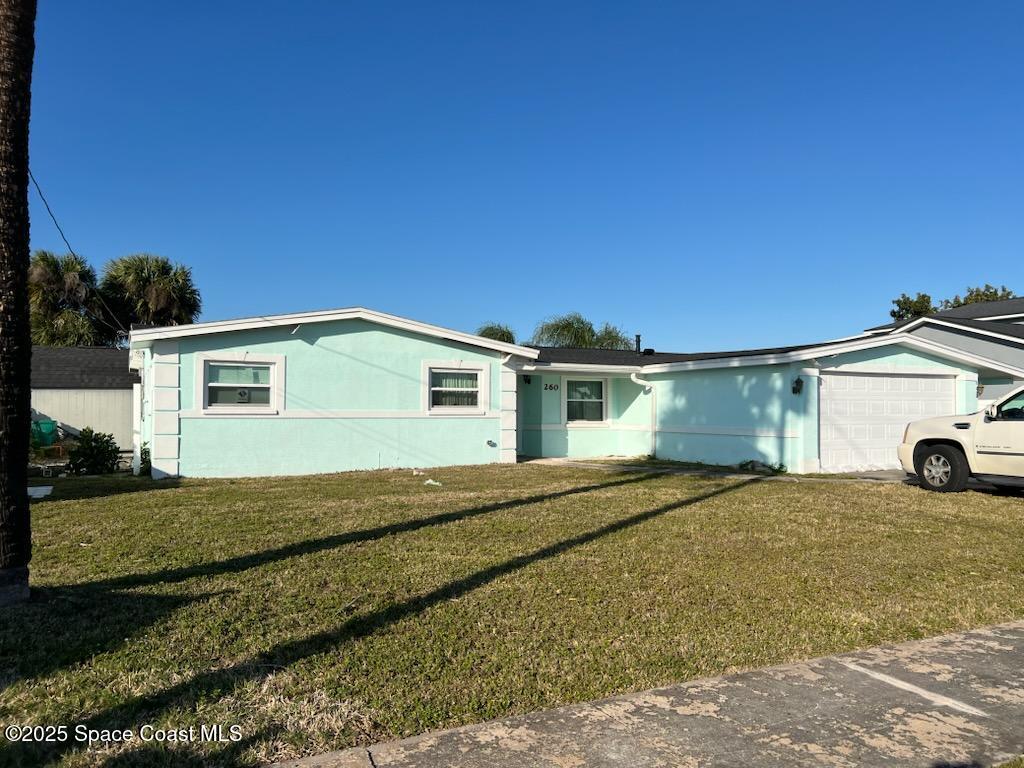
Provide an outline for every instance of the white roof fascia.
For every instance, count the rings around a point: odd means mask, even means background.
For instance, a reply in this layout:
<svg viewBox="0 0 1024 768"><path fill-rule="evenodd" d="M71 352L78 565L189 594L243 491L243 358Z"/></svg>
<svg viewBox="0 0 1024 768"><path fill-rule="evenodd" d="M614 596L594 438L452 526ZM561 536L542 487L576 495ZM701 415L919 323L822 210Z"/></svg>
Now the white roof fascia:
<svg viewBox="0 0 1024 768"><path fill-rule="evenodd" d="M542 374L546 372L557 373L571 372L586 373L603 373L627 375L631 373L638 373L643 370L641 366L630 365L596 364L550 363L525 363L518 366L519 370L525 373L535 373Z"/></svg>
<svg viewBox="0 0 1024 768"><path fill-rule="evenodd" d="M1024 338L1004 334L986 329L979 329L971 326L959 325L955 321L951 322L933 317L923 317L917 319L900 329L901 332L905 332L911 329L919 326L925 324L937 325L970 333L975 333L1013 342L1024 346Z"/></svg>
<svg viewBox="0 0 1024 768"><path fill-rule="evenodd" d="M976 366L981 366L1016 376L1024 374L1024 370L993 360L968 353L941 344L900 333L845 342L833 342L792 352L770 355L745 356L643 366L642 374L655 373L782 364L810 359L896 344L904 344Z"/></svg>
<svg viewBox="0 0 1024 768"><path fill-rule="evenodd" d="M156 340L208 335L227 332L353 319L360 319L387 326L518 356L536 360L540 351L531 348L497 341L360 307L341 309L245 318L231 320L132 330L130 334L130 344L146 346Z"/></svg>

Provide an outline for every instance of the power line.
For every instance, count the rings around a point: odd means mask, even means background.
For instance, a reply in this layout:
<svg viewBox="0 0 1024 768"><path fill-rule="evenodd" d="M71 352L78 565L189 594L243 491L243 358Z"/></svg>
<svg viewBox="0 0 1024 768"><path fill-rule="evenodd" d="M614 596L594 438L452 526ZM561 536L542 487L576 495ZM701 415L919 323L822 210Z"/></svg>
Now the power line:
<svg viewBox="0 0 1024 768"><path fill-rule="evenodd" d="M31 169L29 168L29 176L38 194L55 226L67 248L69 253L78 258L80 258L72 247L67 238ZM93 290L96 296L106 311L117 324L117 329L103 318L95 317L93 318L102 322L113 330L128 333L115 313L110 309L99 290ZM89 315L93 314L84 309Z"/></svg>

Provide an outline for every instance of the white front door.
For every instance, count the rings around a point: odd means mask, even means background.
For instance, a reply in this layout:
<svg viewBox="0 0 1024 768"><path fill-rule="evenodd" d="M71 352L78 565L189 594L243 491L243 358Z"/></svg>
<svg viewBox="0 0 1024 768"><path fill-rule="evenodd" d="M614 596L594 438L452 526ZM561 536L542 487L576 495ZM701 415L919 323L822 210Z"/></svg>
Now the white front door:
<svg viewBox="0 0 1024 768"><path fill-rule="evenodd" d="M821 376L819 441L822 472L835 472L901 468L896 452L907 423L919 419L956 413L955 378L950 376L840 373L823 371Z"/></svg>
<svg viewBox="0 0 1024 768"><path fill-rule="evenodd" d="M983 474L1024 477L1024 393L1020 393L999 405L996 419L984 418L978 422L974 436L975 446L975 472Z"/></svg>

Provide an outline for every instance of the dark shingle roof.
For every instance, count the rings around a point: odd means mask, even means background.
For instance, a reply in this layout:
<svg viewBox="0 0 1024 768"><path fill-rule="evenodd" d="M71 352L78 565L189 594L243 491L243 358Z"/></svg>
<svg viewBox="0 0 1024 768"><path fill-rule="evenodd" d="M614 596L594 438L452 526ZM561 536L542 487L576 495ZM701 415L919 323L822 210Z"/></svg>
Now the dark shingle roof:
<svg viewBox="0 0 1024 768"><path fill-rule="evenodd" d="M998 317L1008 315L1024 314L1024 298L1012 298L1007 300L984 302L969 304L940 312L935 316L947 318L978 319L988 317Z"/></svg>
<svg viewBox="0 0 1024 768"><path fill-rule="evenodd" d="M997 301L973 303L938 312L929 316L942 319L962 319L975 320L988 317L1000 317L1010 315L1024 315L1024 297ZM886 324L867 329L871 331L894 330L912 321L910 319L898 322Z"/></svg>
<svg viewBox="0 0 1024 768"><path fill-rule="evenodd" d="M136 372L129 370L129 350L103 347L52 347L34 346L32 353L31 385L33 389L129 389L140 380Z"/></svg>
<svg viewBox="0 0 1024 768"><path fill-rule="evenodd" d="M643 366L659 364L740 357L783 354L824 345L817 343L792 346L735 351L685 353L656 352L651 355L638 354L633 350L609 350L582 348L535 347L540 353L536 364L557 363L565 364Z"/></svg>

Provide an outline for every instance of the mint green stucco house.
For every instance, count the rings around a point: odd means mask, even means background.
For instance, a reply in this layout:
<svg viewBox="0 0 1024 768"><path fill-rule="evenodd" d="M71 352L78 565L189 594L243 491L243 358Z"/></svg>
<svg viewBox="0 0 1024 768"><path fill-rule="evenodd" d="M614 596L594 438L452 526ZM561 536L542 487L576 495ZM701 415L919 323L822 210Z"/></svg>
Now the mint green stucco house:
<svg viewBox="0 0 1024 768"><path fill-rule="evenodd" d="M351 308L131 331L132 366L142 375L135 394L134 438L136 457L146 444L156 476L230 477L305 474L364 469L514 462L519 457L652 456L730 465L748 460L785 464L792 472L897 467L895 450L907 422L933 415L976 411L980 400L1024 379L1024 299L964 315L955 311L920 320L877 328L849 339L784 348L710 353L678 353L547 348L507 344L366 309Z"/></svg>

